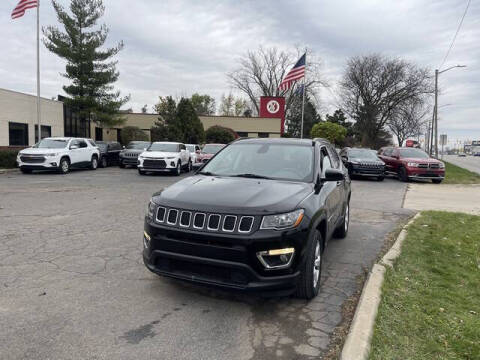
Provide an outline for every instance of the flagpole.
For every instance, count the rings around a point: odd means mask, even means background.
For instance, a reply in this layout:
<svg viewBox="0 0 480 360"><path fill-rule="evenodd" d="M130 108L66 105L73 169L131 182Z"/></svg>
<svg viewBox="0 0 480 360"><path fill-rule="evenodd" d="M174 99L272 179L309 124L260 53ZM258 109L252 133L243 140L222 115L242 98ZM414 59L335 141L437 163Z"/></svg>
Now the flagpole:
<svg viewBox="0 0 480 360"><path fill-rule="evenodd" d="M40 36L39 32L40 28L40 0L38 0L37 5L37 115L38 137L38 141L42 140L41 139L41 119L40 98L40 45L39 47L40 40Z"/></svg>
<svg viewBox="0 0 480 360"><path fill-rule="evenodd" d="M306 80L305 82L306 76L306 65L307 67L306 54L305 57L305 71L303 79L303 88L302 103L302 107L301 126L301 139L303 139L304 120L304 113L305 95L305 90Z"/></svg>

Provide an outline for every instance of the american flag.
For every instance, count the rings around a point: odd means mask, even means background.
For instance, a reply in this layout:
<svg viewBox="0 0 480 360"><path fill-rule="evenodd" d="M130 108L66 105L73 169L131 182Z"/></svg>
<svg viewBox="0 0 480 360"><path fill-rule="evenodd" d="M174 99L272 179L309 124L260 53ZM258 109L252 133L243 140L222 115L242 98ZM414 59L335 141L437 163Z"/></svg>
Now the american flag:
<svg viewBox="0 0 480 360"><path fill-rule="evenodd" d="M306 52L297 62L295 65L284 78L280 85L279 84L279 89L282 91L286 91L291 88L291 87L295 82L305 76L305 70Z"/></svg>
<svg viewBox="0 0 480 360"><path fill-rule="evenodd" d="M38 1L36 0L20 0L19 2L12 12L11 16L13 20L14 19L21 17L24 15L26 10L32 8L38 7Z"/></svg>

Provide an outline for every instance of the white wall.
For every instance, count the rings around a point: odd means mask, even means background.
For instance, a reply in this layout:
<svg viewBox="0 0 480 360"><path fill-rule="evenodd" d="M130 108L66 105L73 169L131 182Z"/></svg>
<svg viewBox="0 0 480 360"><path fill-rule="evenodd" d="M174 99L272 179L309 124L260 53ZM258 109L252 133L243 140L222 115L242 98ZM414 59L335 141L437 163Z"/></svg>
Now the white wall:
<svg viewBox="0 0 480 360"><path fill-rule="evenodd" d="M34 96L8 90L0 89L0 146L9 146L9 122L28 123L29 145L35 144L35 125L37 121L36 97ZM64 136L63 107L63 103L58 101L41 98L41 125L51 126L51 136Z"/></svg>

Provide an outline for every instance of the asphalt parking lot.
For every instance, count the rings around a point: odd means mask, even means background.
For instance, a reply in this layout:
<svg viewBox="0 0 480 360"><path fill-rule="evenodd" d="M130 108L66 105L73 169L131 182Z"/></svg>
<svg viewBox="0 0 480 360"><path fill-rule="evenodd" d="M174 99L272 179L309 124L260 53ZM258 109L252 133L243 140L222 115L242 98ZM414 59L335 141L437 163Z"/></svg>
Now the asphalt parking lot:
<svg viewBox="0 0 480 360"><path fill-rule="evenodd" d="M75 171L65 176L53 174L22 175L16 172L0 176L0 359L272 359L302 359L317 358L325 353L335 326L340 324L342 303L357 289L356 278L371 266L383 244L386 235L412 212L401 208L407 185L394 179L387 179L383 182L359 180L353 182L351 226L347 239L331 241L325 253L321 293L311 302L289 298L265 298L224 292L157 277L145 268L141 259L143 220L146 204L152 193L180 179L169 175L141 176L133 169L108 168L95 171Z"/></svg>

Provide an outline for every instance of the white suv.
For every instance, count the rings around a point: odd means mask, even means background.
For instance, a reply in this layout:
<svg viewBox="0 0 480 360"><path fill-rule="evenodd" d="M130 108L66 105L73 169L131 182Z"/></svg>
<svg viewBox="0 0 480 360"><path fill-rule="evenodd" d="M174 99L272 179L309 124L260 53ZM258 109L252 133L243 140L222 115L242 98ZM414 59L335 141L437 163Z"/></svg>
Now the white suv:
<svg viewBox="0 0 480 360"><path fill-rule="evenodd" d="M138 157L138 162L137 166L139 174L143 175L147 172L159 172L170 171L178 176L184 168L187 172L191 171L192 165L189 151L186 148L185 144L174 142L153 142L147 150L141 153Z"/></svg>
<svg viewBox="0 0 480 360"><path fill-rule="evenodd" d="M97 169L100 153L98 148L92 139L77 138L51 137L53 138L45 138L30 148L20 151L17 157L17 162L18 166L23 173L30 173L34 170L54 170L66 175L72 167L90 167L93 171Z"/></svg>

